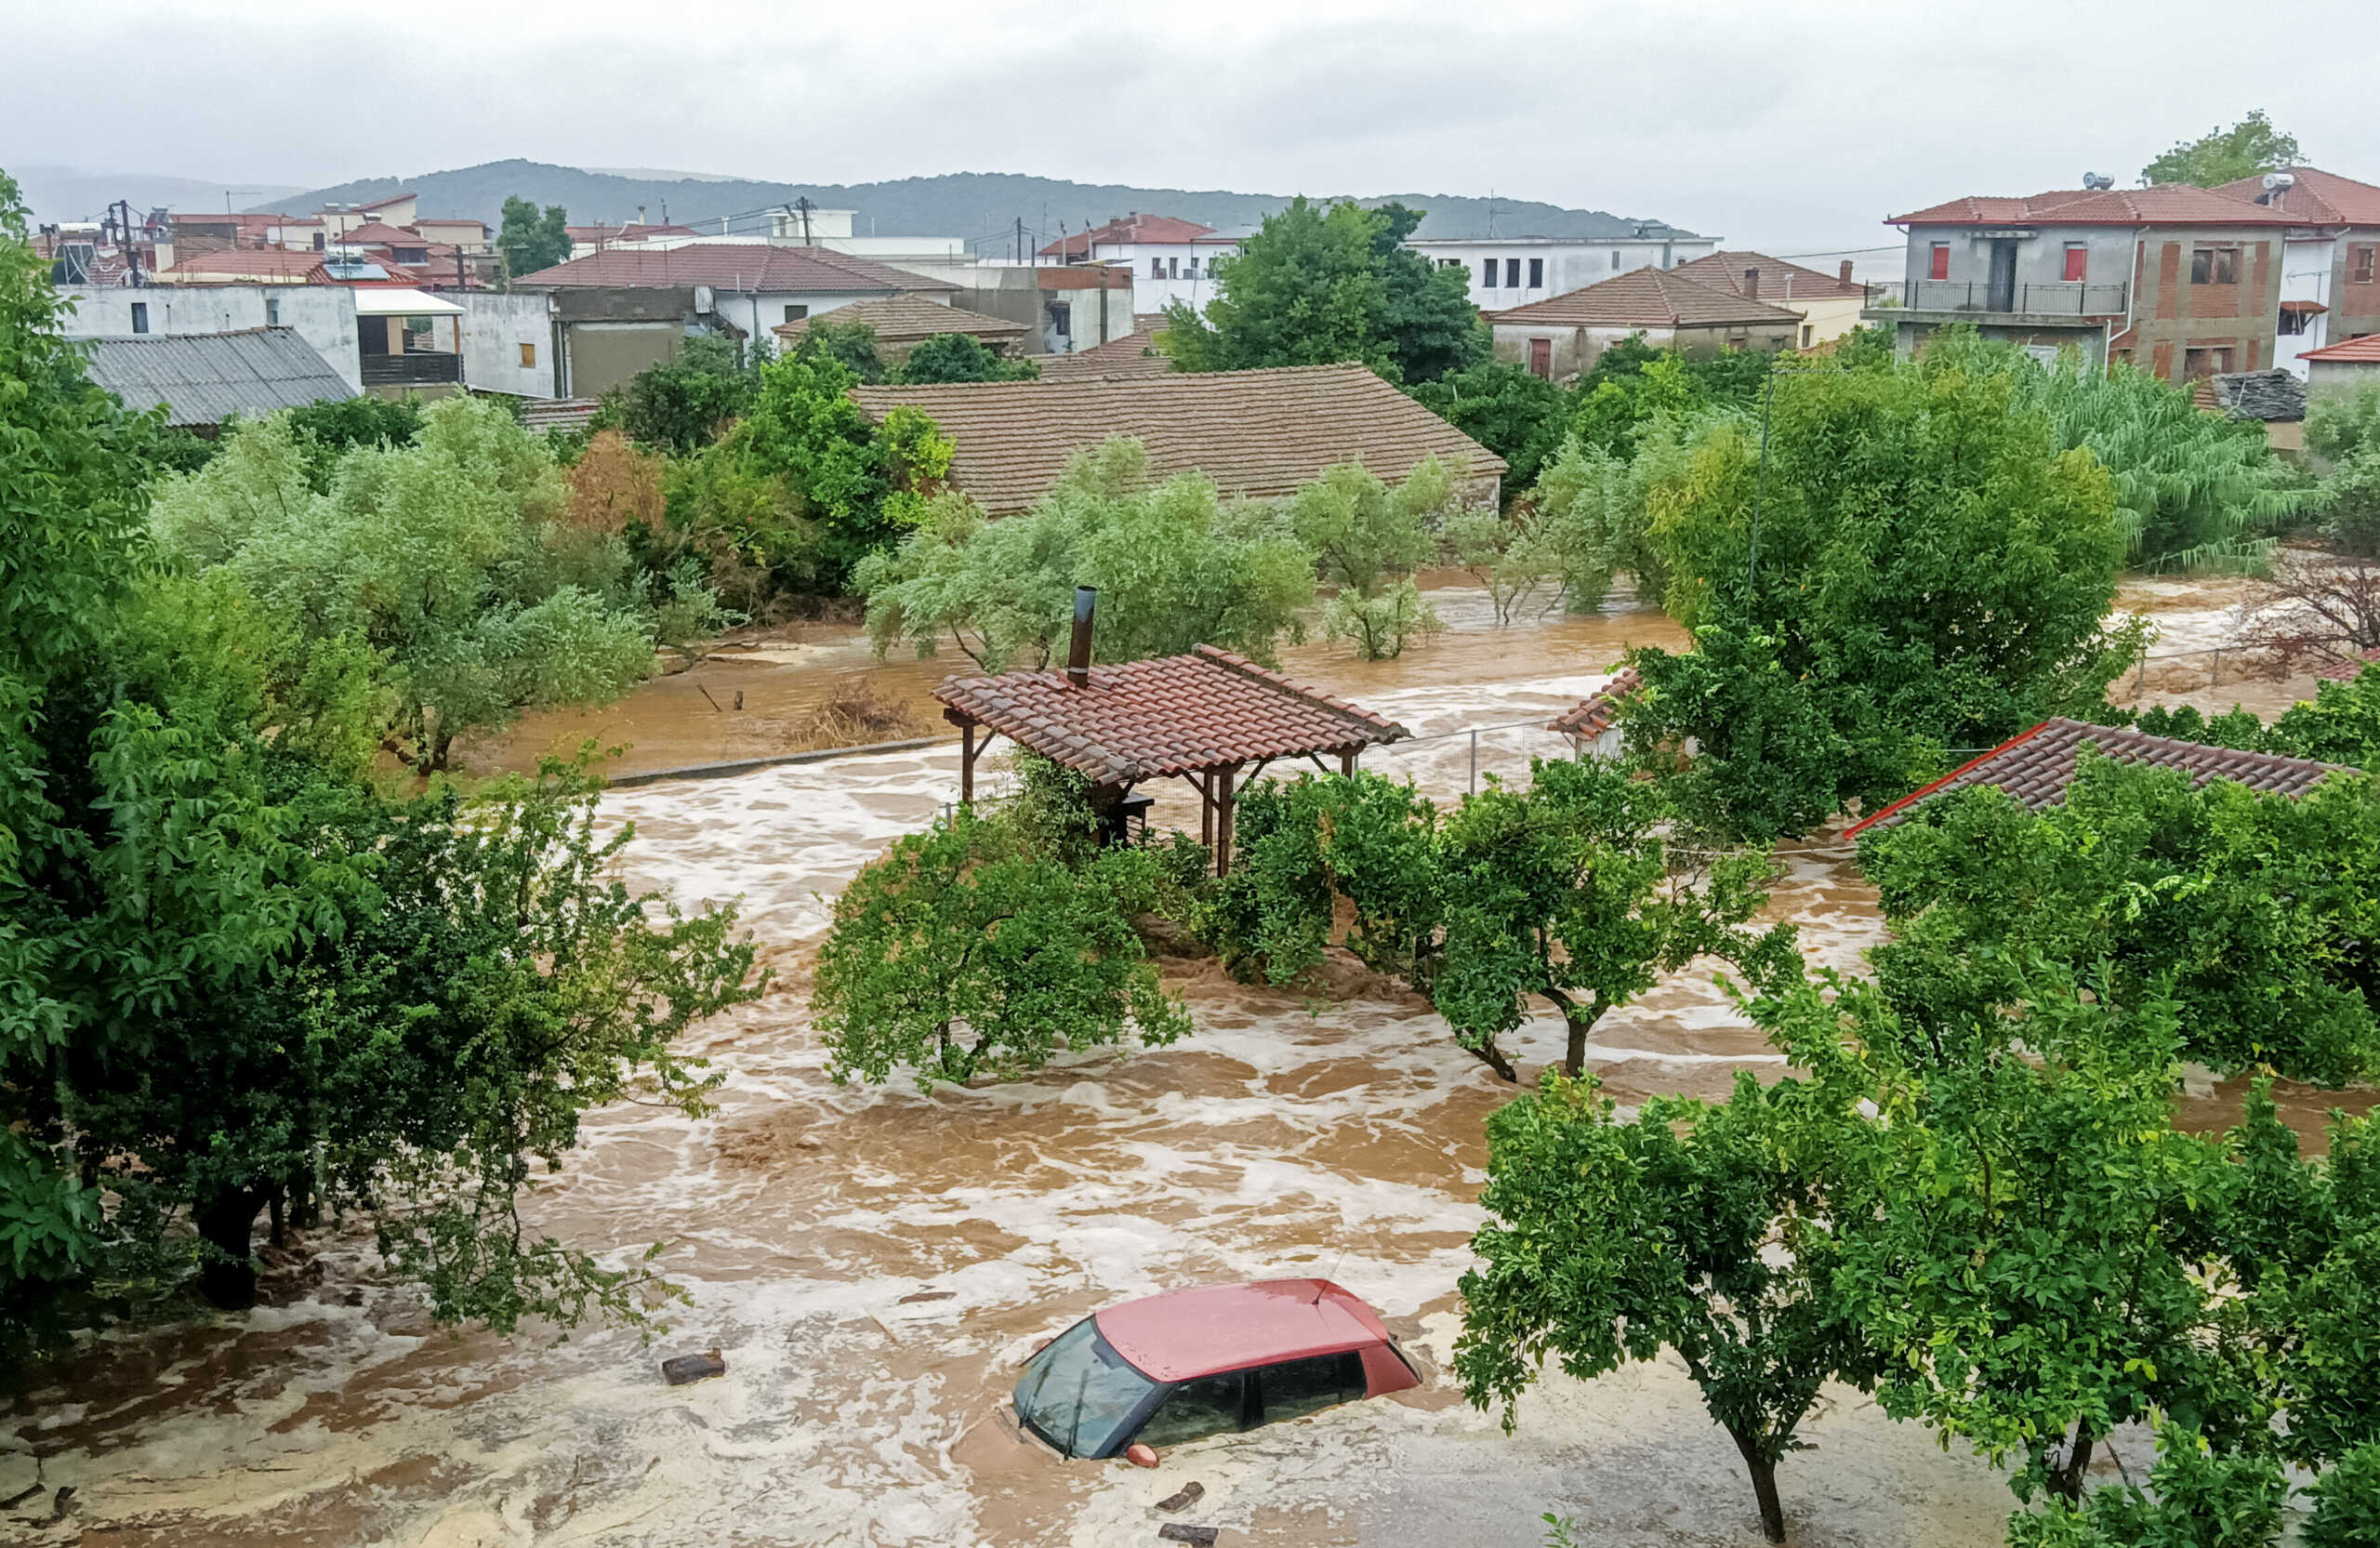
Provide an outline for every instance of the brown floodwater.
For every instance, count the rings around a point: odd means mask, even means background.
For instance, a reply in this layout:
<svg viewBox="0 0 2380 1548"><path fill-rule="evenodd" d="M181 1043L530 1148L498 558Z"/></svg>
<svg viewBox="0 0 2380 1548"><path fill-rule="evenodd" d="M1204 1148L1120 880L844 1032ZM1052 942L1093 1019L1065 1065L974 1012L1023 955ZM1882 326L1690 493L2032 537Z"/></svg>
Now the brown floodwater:
<svg viewBox="0 0 2380 1548"><path fill-rule="evenodd" d="M628 1104L589 1116L584 1149L527 1202L534 1228L622 1262L652 1244L686 1297L651 1347L622 1332L458 1334L435 1329L353 1233L324 1232L311 1268L270 1272L266 1306L161 1329L115 1329L16 1379L0 1409L0 1500L44 1485L0 1519L24 1541L99 1545L934 1544L1155 1543L1157 1500L1196 1480L1205 1498L1177 1519L1223 1528L1226 1544L1537 1543L1546 1510L1576 1518L1581 1541L1671 1546L1758 1541L1740 1464L1673 1361L1634 1367L1589 1383L1551 1375L1524 1399L1514 1436L1460 1402L1445 1379L1484 1167L1483 1121L1513 1091L1456 1046L1426 1004L1341 960L1324 986L1285 990L1235 984L1204 959L1166 960L1197 1029L1173 1049L1069 1058L1028 1079L977 1089L835 1086L806 1012L807 969L834 894L875 852L956 796L955 743L613 791L606 816L636 825L628 878L688 904L734 898L781 977L768 999L694 1029L688 1041L728 1077L709 1118ZM1169 1452L1157 1471L1060 1461L1014 1438L998 1419L1018 1361L1041 1341L1103 1303L1219 1278L1329 1275L1370 1300L1435 1375L1419 1391ZM1433 589L1448 630L1389 663L1315 642L1286 653L1290 671L1399 720L1417 736L1366 760L1449 800L1483 775L1526 779L1529 757L1567 751L1542 722L1601 683L1625 645L1679 639L1669 620L1642 609L1495 628L1478 591L1448 581ZM854 630L818 626L647 686L614 710L541 717L471 754L486 769L591 737L633 745L618 768L659 768L781 752L816 705L858 687L925 708L946 663L875 663ZM1992 1545L2014 1502L1995 1471L1840 1390L1827 1395L1781 1484L1797 1542ZM1668 1091L1719 1096L1739 1072L1782 1068L1699 964L1604 1022L1593 1065L1623 1104ZM1815 961L1850 968L1879 933L1874 900L1836 840L1790 848L1774 904ZM2184 641L2221 628L2222 588L2141 598ZM1526 1079L1561 1052L1559 1023L1542 1016L1506 1041ZM659 1356L719 1347L727 1374L681 1389L661 1383ZM2200 1087L2188 1117L2221 1123L2239 1092ZM2289 1092L2291 1118L2310 1132L2333 1096ZM1196 826L1192 799L1161 790L1158 819Z"/></svg>

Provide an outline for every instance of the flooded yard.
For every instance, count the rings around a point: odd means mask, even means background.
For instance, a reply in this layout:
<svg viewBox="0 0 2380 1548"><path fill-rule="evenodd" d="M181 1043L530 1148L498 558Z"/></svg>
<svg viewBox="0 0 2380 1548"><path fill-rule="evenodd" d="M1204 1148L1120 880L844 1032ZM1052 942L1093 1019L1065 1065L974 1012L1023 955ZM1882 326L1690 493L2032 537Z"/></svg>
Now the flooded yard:
<svg viewBox="0 0 2380 1548"><path fill-rule="evenodd" d="M1170 1050L1070 1060L1029 1079L977 1090L836 1087L807 1014L807 969L835 893L874 853L956 796L956 742L614 791L606 814L637 826L631 880L686 902L735 897L779 979L769 998L697 1029L689 1041L728 1075L712 1118L629 1105L589 1116L586 1148L527 1205L537 1229L625 1258L660 1240L660 1265L687 1293L653 1347L618 1331L501 1338L434 1330L410 1294L377 1280L366 1240L341 1237L317 1274L268 1277L268 1306L160 1330L117 1330L22 1378L7 1398L2 1499L34 1479L76 1491L62 1520L9 1525L26 1542L130 1545L918 1544L1151 1543L1167 1518L1222 1527L1225 1544L1535 1544L1547 1510L1577 1519L1580 1541L1637 1546L1759 1542L1741 1465L1679 1368L1659 1362L1584 1384L1554 1375L1524 1402L1516 1436L1462 1405L1445 1376L1484 1167L1483 1121L1513 1091L1457 1046L1427 1004L1340 962L1328 997L1236 985L1203 959L1167 962L1197 1030ZM1059 1460L1014 1441L998 1422L1018 1359L1103 1303L1218 1278L1331 1277L1371 1302L1435 1372L1420 1390L1168 1452L1158 1471ZM1435 593L1449 631L1396 662L1368 664L1318 642L1287 652L1289 673L1398 720L1421 738L1366 759L1449 800L1480 774L1525 777L1528 755L1567 751L1541 723L1600 684L1624 646L1680 637L1649 609L1494 628L1478 593L1448 584ZM930 684L964 662L875 664L853 630L816 628L747 661L714 660L601 713L541 718L474 759L515 763L586 736L632 743L623 772L771 754L814 705L854 684L913 703L931 727ZM1797 1543L1994 1545L2014 1499L1992 1469L1835 1392L1779 1477ZM1702 971L1687 970L1600 1026L1592 1056L1622 1103L1664 1091L1721 1094L1739 1071L1781 1067ZM1879 933L1872 898L1838 841L1793 847L1774 903L1815 960L1848 967ZM2221 635L2224 589L2159 581L2132 589L2180 649ZM725 1377L673 1390L655 1372L661 1355L719 1347ZM1506 1040L1527 1080L1561 1050L1550 1017ZM1195 797L1160 787L1157 821L1196 828ZM1192 1480L1205 1498L1176 1518L1151 1507ZM2192 1112L2218 1122L2237 1092L2208 1091ZM2292 1117L2316 1125L2324 1098L2293 1092Z"/></svg>

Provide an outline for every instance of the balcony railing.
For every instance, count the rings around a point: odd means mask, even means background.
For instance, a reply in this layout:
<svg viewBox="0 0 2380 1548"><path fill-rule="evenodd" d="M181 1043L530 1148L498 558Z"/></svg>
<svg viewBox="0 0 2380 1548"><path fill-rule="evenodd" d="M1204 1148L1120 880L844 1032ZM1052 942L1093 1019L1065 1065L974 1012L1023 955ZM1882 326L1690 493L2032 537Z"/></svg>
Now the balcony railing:
<svg viewBox="0 0 2380 1548"><path fill-rule="evenodd" d="M399 354L365 354L361 357L361 380L365 387L412 387L459 383L461 378L460 357L457 353L422 351Z"/></svg>
<svg viewBox="0 0 2380 1548"><path fill-rule="evenodd" d="M1963 281L1911 281L1906 305L1912 310L2087 317L2120 315L2126 310L2128 287L2125 284L2100 284L2079 282L2022 282L2012 284L1997 298L1989 280Z"/></svg>

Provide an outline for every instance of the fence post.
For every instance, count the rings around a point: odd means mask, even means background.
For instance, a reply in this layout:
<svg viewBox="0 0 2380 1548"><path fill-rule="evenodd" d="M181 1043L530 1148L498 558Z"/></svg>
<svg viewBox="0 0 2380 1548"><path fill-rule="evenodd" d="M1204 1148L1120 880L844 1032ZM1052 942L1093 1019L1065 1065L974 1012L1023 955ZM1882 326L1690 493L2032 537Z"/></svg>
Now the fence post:
<svg viewBox="0 0 2380 1548"><path fill-rule="evenodd" d="M2221 647L2216 647L2214 651L2211 669L2210 687L2215 686L2219 681L2220 664L2222 653Z"/></svg>
<svg viewBox="0 0 2380 1548"><path fill-rule="evenodd" d="M1469 732L1469 750L1470 761L1469 783L1469 793L1475 794L1477 778L1478 731L1474 728Z"/></svg>

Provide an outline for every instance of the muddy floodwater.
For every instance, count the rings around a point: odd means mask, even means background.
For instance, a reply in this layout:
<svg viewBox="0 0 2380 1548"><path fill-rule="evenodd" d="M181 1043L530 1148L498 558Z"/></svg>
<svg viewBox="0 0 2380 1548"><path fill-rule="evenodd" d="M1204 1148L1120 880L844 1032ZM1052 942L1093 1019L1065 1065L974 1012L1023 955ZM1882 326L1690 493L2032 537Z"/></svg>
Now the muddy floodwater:
<svg viewBox="0 0 2380 1548"><path fill-rule="evenodd" d="M1670 1361L1586 1383L1552 1375L1523 1402L1514 1436L1461 1404L1446 1377L1484 1161L1483 1121L1513 1091L1455 1045L1427 1005L1340 963L1326 994L1236 986L1203 959L1168 961L1197 1029L1173 1049L1070 1060L1030 1079L976 1090L835 1087L806 1012L807 969L835 893L883 845L956 796L956 743L613 791L605 813L637 827L630 879L686 903L735 898L779 979L767 999L695 1029L689 1041L727 1075L711 1118L629 1105L590 1115L583 1151L527 1205L536 1228L623 1261L652 1243L686 1298L652 1347L627 1332L456 1334L432 1329L412 1294L379 1278L364 1239L330 1234L313 1269L271 1273L258 1311L99 1337L16 1380L1 1412L0 1501L39 1481L50 1490L0 1516L0 1541L96 1545L993 1544L1152 1544L1166 1519L1222 1528L1224 1544L1535 1544L1545 1511L1575 1518L1580 1542L1752 1545L1759 1532L1735 1450ZM1168 1452L1157 1470L1055 1460L998 1422L1016 1363L1041 1341L1105 1302L1217 1279L1296 1275L1332 1277L1376 1304L1433 1374L1420 1390ZM1448 583L1434 591L1449 630L1396 663L1364 664L1329 644L1289 651L1291 673L1400 721L1417 738L1366 759L1442 798L1567 748L1541 722L1599 685L1626 644L1676 640L1674 625L1644 609L1495 628L1480 594ZM853 630L820 628L651 685L613 711L544 718L472 754L483 768L594 738L632 744L622 771L770 755L817 704L855 685L916 706L952 664L874 663ZM2014 1500L1993 1469L1835 1391L1780 1474L1793 1538L1804 1544L1995 1545ZM1702 970L1687 970L1600 1026L1592 1057L1623 1104L1660 1091L1721 1094L1739 1072L1780 1068ZM1774 905L1815 960L1848 967L1878 934L1873 898L1836 841L1791 849ZM2225 588L2158 581L2128 589L2179 652L2228 639ZM2151 664L2143 695L2273 708L2291 685L2181 681L2200 657ZM670 1389L655 1370L662 1355L719 1348L724 1377ZM1507 1041L1526 1080L1561 1050L1550 1017ZM1157 820L1196 828L1195 801L1161 787ZM2201 1088L2191 1116L2220 1123L2239 1093ZM2311 1132L2328 1098L2290 1092L2292 1118ZM1153 1503L1196 1480L1204 1498L1171 1518Z"/></svg>

